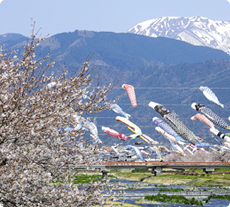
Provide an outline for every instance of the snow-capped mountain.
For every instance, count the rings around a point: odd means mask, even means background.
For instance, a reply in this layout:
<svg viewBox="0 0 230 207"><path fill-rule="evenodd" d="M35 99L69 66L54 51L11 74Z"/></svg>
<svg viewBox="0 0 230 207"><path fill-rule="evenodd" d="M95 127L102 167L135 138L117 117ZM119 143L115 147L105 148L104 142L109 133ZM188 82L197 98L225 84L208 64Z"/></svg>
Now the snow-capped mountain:
<svg viewBox="0 0 230 207"><path fill-rule="evenodd" d="M194 45L205 46L214 48L222 50L229 54L230 54L230 21L215 21L204 17L200 17L194 16L196 17L162 17L155 19L153 19L139 23L128 30L126 33L131 33L153 37L157 37L161 36L175 39L187 42Z"/></svg>

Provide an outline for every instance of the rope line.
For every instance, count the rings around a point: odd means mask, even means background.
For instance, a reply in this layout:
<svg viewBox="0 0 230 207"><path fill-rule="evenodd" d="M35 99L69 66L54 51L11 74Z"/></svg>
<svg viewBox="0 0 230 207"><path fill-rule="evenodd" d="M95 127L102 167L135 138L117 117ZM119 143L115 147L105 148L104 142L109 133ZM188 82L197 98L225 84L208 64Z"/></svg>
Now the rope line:
<svg viewBox="0 0 230 207"><path fill-rule="evenodd" d="M171 89L176 90L180 89L195 90L193 89L199 90L199 87L135 87L135 91L137 89L142 89L140 90L145 89ZM230 87L210 87L208 88L213 89L226 90L230 89ZM114 87L113 89L117 89L124 90L124 89L118 87ZM226 76L225 79L227 78Z"/></svg>

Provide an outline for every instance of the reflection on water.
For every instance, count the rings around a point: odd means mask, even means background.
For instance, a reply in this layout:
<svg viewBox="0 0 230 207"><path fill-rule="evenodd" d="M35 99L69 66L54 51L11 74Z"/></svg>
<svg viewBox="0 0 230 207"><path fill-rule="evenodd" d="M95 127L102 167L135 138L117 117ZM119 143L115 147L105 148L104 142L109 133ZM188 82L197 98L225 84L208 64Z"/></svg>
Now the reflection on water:
<svg viewBox="0 0 230 207"><path fill-rule="evenodd" d="M199 192L197 193L198 195L200 191L203 192L207 192L207 194L211 192L214 194L221 194L225 195L226 193L230 194L230 190L218 188L196 187L189 187L185 185L167 185L167 186L157 183L149 183L133 181L121 180L111 180L115 183L119 185L119 190L125 191L127 196L125 198L125 203L134 204L139 206L148 207L183 207L194 206L192 205L188 205L177 203L166 203L156 202L149 204L142 204L136 203L137 199L142 198L149 193L150 194L154 193L158 193L160 189L165 188L163 189L172 188L177 188L184 189L184 191L177 193L183 195L186 191L195 192L193 193ZM218 199L212 199L207 203L203 203L203 207L230 207L230 201L226 200ZM197 198L204 198L208 196L201 196L203 197L191 195L193 196L185 197L190 198L194 197ZM166 193L164 192L159 192L162 193Z"/></svg>

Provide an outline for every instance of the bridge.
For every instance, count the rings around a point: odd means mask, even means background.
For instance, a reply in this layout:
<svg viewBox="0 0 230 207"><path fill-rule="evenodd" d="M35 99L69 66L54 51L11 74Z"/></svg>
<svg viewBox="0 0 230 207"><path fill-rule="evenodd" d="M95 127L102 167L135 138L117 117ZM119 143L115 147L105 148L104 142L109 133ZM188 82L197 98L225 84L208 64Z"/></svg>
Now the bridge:
<svg viewBox="0 0 230 207"><path fill-rule="evenodd" d="M160 174L164 168L176 169L195 168L203 169L204 172L208 174L216 170L214 169L223 168L229 168L230 170L230 162L105 162L100 165L76 165L71 167L74 169L99 169L102 173L103 177L106 177L110 170L111 169L141 169L139 168L151 170L155 176L160 175Z"/></svg>

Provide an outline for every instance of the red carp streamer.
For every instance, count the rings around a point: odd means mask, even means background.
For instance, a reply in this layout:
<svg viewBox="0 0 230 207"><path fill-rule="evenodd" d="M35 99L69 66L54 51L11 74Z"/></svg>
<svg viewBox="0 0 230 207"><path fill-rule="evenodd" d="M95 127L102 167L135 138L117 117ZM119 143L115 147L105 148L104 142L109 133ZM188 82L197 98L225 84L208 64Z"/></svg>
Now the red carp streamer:
<svg viewBox="0 0 230 207"><path fill-rule="evenodd" d="M132 105L134 108L137 106L136 99L135 91L133 86L128 84L123 84L122 87L124 90L125 88L127 92Z"/></svg>

